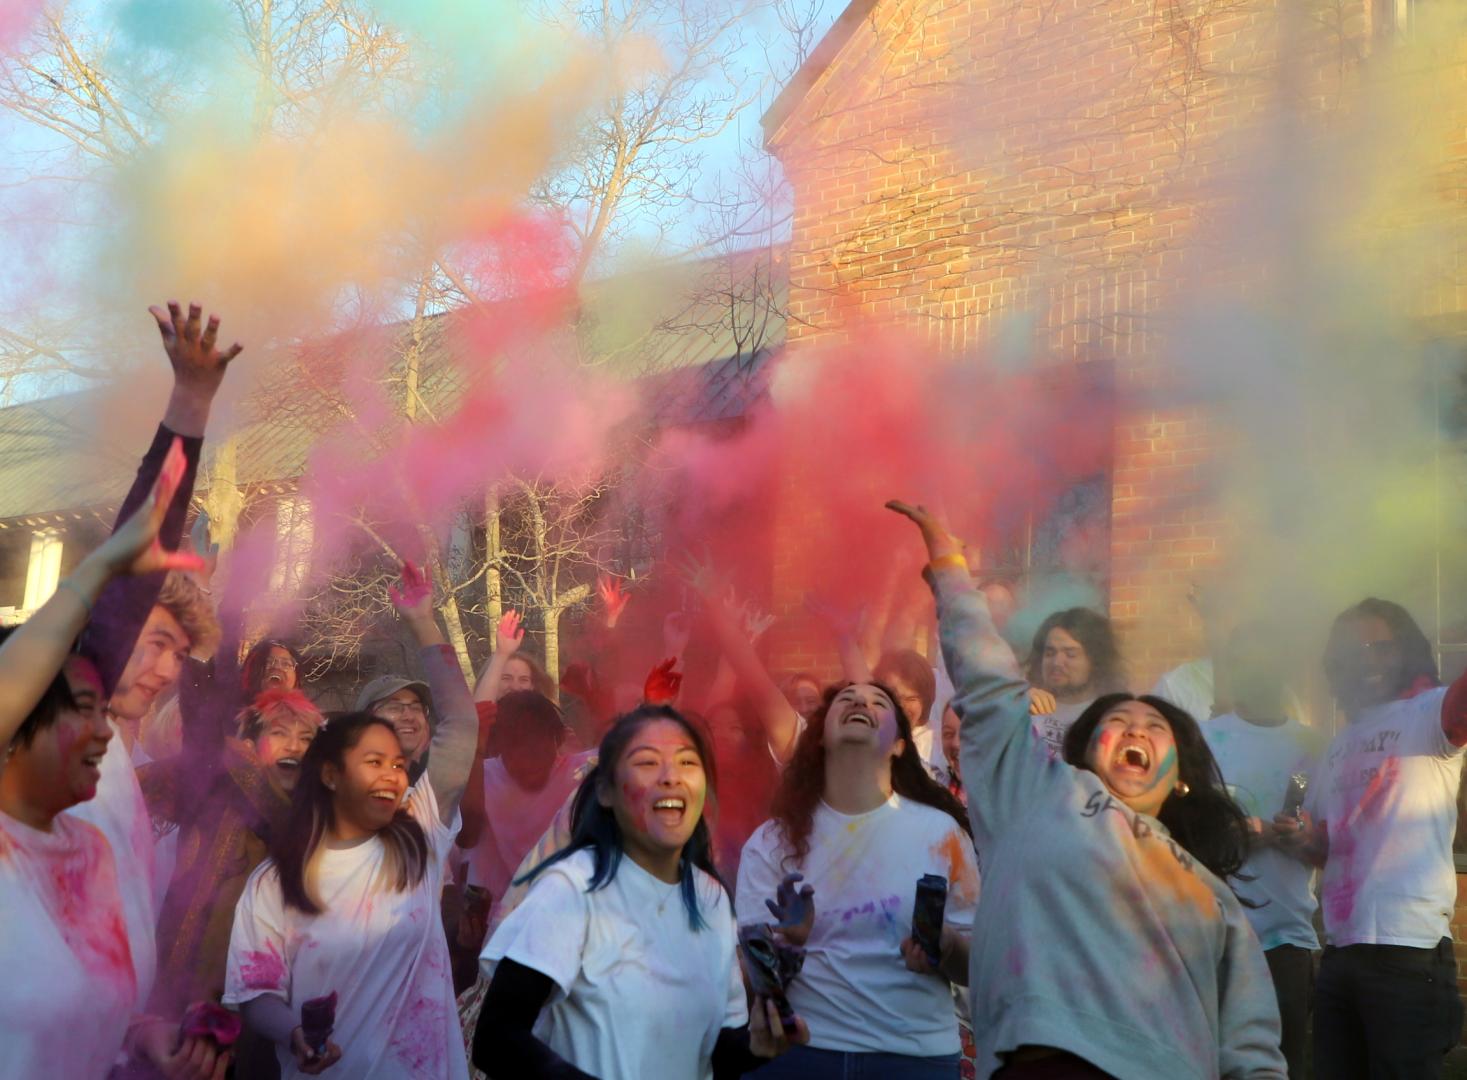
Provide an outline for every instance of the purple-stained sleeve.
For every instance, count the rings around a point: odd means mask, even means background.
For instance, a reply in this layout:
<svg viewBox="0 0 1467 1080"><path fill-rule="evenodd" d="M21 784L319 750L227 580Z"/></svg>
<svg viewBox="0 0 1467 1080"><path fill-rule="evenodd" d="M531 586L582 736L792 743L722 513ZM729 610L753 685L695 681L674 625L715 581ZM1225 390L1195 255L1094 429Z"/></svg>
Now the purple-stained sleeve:
<svg viewBox="0 0 1467 1080"><path fill-rule="evenodd" d="M165 573L113 578L103 589L81 639L81 650L98 665L105 695L111 696L128 662L137 639L162 588ZM186 460L185 472L159 532L160 541L167 550L174 550L180 545L202 451L203 438L178 436L162 424L142 460L132 487L122 504L113 528L125 521L140 507L156 482L173 439L180 438Z"/></svg>

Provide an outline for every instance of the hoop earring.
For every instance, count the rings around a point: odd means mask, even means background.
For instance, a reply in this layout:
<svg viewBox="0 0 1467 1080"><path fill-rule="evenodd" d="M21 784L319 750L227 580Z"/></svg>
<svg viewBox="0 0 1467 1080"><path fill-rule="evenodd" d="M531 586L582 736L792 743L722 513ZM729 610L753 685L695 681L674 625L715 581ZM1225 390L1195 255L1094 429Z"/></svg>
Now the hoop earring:
<svg viewBox="0 0 1467 1080"><path fill-rule="evenodd" d="M1190 794L1190 787L1184 780L1175 786L1174 790L1178 797L1184 797Z"/></svg>

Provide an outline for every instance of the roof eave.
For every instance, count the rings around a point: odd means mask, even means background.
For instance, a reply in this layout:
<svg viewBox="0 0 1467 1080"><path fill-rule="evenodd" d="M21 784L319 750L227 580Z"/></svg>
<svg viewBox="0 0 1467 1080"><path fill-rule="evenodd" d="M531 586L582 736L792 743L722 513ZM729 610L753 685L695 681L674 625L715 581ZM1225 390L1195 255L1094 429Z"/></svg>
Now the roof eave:
<svg viewBox="0 0 1467 1080"><path fill-rule="evenodd" d="M773 152L783 126L849 41L861 23L879 0L851 0L762 116L760 122L764 134L763 145L766 151Z"/></svg>

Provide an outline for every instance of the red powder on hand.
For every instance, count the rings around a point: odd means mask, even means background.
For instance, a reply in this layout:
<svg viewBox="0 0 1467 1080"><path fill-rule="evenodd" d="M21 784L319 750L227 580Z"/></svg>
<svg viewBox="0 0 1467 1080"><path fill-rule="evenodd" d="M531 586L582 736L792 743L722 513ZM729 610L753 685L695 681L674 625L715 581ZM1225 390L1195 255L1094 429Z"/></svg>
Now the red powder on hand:
<svg viewBox="0 0 1467 1080"><path fill-rule="evenodd" d="M191 1004L183 1015L180 1032L183 1038L210 1038L220 1049L231 1047L241 1034L242 1021L238 1014L214 1002L206 1001Z"/></svg>

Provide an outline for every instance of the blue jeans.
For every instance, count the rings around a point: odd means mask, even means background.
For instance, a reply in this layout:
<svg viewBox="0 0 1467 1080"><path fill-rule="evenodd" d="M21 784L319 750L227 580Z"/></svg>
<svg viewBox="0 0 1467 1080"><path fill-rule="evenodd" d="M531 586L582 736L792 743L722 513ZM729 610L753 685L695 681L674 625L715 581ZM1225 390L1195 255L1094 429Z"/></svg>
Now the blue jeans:
<svg viewBox="0 0 1467 1080"><path fill-rule="evenodd" d="M806 1046L796 1046L767 1065L747 1075L762 1080L957 1080L960 1055L925 1057L869 1052L845 1052L819 1049Z"/></svg>

